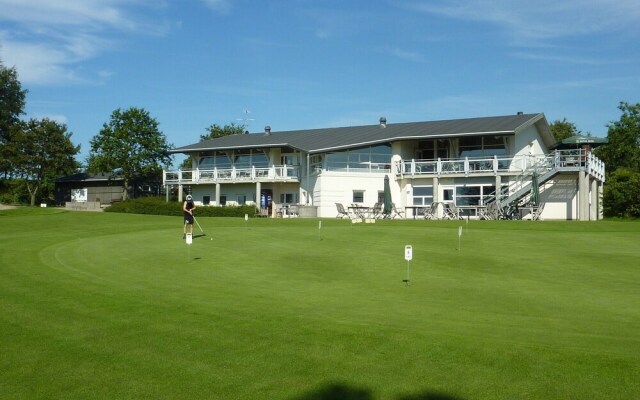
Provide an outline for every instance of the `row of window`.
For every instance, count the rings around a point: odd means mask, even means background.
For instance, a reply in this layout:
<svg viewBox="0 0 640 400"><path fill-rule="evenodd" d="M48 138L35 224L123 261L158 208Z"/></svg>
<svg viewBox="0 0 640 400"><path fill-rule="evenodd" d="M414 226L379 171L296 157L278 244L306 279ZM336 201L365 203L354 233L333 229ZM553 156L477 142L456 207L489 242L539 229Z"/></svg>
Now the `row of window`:
<svg viewBox="0 0 640 400"><path fill-rule="evenodd" d="M280 193L280 204L297 204L299 201L298 193ZM235 200L237 205L243 205L247 203L248 199L246 194L239 194L235 196ZM226 194L220 194L220 205L225 206L229 200L231 201ZM210 195L204 195L202 198L203 205L211 205L212 199ZM256 201L255 194L252 194L251 200L255 205Z"/></svg>
<svg viewBox="0 0 640 400"><path fill-rule="evenodd" d="M449 140L431 140L419 141L416 150L416 158L430 160L451 158L452 152L457 150L457 158L472 157L485 157L502 156L507 154L507 136L475 136ZM314 155L310 159L310 167L314 170L325 169L329 170L388 169L391 161L391 144L376 145ZM198 164L200 169L225 168L249 168L253 166L259 168L268 167L269 163L268 156L264 150L248 150L247 153L233 153L220 152L210 155L201 157ZM281 165L299 165L298 157L290 154L283 154L280 161Z"/></svg>
<svg viewBox="0 0 640 400"><path fill-rule="evenodd" d="M488 198L495 196L496 186L488 184L486 185L472 185L447 187L443 189L443 202L452 202L457 206L483 206ZM415 206L427 206L433 203L433 186L413 186L413 200L412 204Z"/></svg>

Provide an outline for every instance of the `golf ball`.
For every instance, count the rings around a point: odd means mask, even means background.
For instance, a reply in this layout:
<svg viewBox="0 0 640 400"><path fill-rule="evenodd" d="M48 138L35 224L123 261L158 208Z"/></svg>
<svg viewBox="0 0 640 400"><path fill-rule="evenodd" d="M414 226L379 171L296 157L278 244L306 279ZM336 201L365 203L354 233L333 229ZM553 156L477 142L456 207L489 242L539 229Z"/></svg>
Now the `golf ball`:
<svg viewBox="0 0 640 400"><path fill-rule="evenodd" d="M213 239L214 238L209 239L212 241Z"/></svg>

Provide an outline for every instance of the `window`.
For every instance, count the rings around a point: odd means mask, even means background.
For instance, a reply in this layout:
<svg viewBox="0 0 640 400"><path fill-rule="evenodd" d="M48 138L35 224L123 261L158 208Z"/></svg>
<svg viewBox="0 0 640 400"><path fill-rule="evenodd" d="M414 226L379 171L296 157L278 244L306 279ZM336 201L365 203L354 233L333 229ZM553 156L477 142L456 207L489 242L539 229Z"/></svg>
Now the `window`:
<svg viewBox="0 0 640 400"><path fill-rule="evenodd" d="M358 190L354 190L353 193L353 203L363 203L364 201L364 191Z"/></svg>
<svg viewBox="0 0 640 400"><path fill-rule="evenodd" d="M384 203L384 191L378 191L378 197L377 202L380 203Z"/></svg>
<svg viewBox="0 0 640 400"><path fill-rule="evenodd" d="M481 193L481 186L466 186L462 187L456 187L456 197L455 204L458 206L476 206L480 205Z"/></svg>
<svg viewBox="0 0 640 400"><path fill-rule="evenodd" d="M203 197L203 205L209 205L210 203L210 196L206 195L204 196Z"/></svg>
<svg viewBox="0 0 640 400"><path fill-rule="evenodd" d="M460 139L459 144L459 155L461 158L466 157L492 157L495 155L499 156L507 154L505 137L499 136L484 136L482 137L465 137Z"/></svg>
<svg viewBox="0 0 640 400"><path fill-rule="evenodd" d="M280 203L285 204L297 204L298 202L298 193L281 193L280 196Z"/></svg>
<svg viewBox="0 0 640 400"><path fill-rule="evenodd" d="M246 195L237 195L237 201L238 205L242 205L246 204Z"/></svg>
<svg viewBox="0 0 640 400"><path fill-rule="evenodd" d="M427 206L433 203L433 186L417 186L413 188L413 205L420 206Z"/></svg>
<svg viewBox="0 0 640 400"><path fill-rule="evenodd" d="M294 165L298 165L298 157L297 157L294 155L282 155L281 158L281 165L290 165L288 166Z"/></svg>
<svg viewBox="0 0 640 400"><path fill-rule="evenodd" d="M220 197L220 205L222 206L226 205L226 200L227 202L226 195L222 194Z"/></svg>
<svg viewBox="0 0 640 400"><path fill-rule="evenodd" d="M387 144L358 148L337 152L327 153L326 158L326 168L329 170L361 170L368 171L372 169L389 169L391 161L391 147Z"/></svg>

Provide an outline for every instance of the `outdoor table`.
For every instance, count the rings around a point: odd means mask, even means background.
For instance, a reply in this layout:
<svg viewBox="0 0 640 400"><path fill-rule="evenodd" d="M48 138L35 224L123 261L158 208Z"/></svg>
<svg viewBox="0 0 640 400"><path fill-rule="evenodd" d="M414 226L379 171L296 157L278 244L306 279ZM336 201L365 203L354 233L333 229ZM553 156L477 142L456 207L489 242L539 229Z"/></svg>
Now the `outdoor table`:
<svg viewBox="0 0 640 400"><path fill-rule="evenodd" d="M411 210L411 214L414 220L418 217L424 217L424 211L425 211L431 207L432 206L418 205L414 205L412 206L405 206L405 216L407 217L409 216L409 212L407 211Z"/></svg>
<svg viewBox="0 0 640 400"><path fill-rule="evenodd" d="M352 211L357 217L362 218L367 218L369 214L373 213L372 212L372 208L370 207L360 205L353 204L347 208Z"/></svg>

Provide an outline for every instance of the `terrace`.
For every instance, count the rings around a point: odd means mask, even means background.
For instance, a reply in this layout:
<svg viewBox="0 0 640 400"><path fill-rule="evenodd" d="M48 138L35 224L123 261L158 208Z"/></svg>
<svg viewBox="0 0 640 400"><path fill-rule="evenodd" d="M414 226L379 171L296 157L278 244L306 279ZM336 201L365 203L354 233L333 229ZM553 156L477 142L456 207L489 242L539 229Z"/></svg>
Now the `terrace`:
<svg viewBox="0 0 640 400"><path fill-rule="evenodd" d="M576 172L582 170L599 179L604 179L604 163L591 153L580 149L574 150L557 150L546 155L517 155L512 157L498 156L483 158L466 157L462 159L413 160L401 160L395 164L395 173L398 178L418 178L448 176L452 177L461 176L514 175L535 171L539 173L543 170L572 171Z"/></svg>
<svg viewBox="0 0 640 400"><path fill-rule="evenodd" d="M168 171L163 171L163 181L164 185L173 184L205 184L228 183L257 182L299 182L299 167L288 165L275 165L270 167L261 167L235 168L191 169Z"/></svg>

